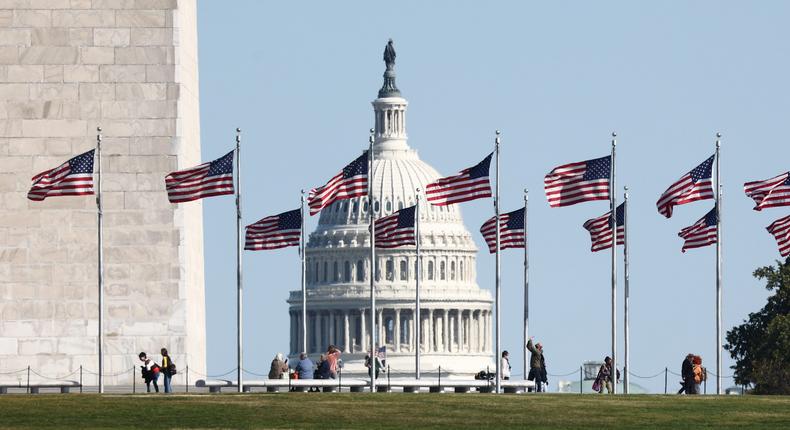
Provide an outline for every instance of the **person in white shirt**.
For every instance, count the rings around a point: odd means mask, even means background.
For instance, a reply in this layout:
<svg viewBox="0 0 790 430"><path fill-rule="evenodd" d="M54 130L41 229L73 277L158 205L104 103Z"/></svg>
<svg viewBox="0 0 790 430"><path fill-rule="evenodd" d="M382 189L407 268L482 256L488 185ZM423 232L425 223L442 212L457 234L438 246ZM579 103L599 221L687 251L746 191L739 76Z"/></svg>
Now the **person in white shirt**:
<svg viewBox="0 0 790 430"><path fill-rule="evenodd" d="M504 380L509 380L511 375L511 367L509 361L509 353L506 349L502 354L500 366L502 378Z"/></svg>

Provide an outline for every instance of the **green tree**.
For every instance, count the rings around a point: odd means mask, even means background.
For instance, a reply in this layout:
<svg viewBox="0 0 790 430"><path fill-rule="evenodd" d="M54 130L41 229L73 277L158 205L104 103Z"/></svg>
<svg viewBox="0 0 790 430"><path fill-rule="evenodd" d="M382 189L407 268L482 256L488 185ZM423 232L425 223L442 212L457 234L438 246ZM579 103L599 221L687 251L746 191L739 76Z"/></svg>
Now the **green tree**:
<svg viewBox="0 0 790 430"><path fill-rule="evenodd" d="M753 275L758 279L766 281L766 289L773 292L766 304L760 311L749 314L748 319L728 332L726 337L727 343L724 347L737 362L734 366L736 383L753 385L755 394L790 394L790 256L783 263L777 260L777 266L768 266L757 269Z"/></svg>

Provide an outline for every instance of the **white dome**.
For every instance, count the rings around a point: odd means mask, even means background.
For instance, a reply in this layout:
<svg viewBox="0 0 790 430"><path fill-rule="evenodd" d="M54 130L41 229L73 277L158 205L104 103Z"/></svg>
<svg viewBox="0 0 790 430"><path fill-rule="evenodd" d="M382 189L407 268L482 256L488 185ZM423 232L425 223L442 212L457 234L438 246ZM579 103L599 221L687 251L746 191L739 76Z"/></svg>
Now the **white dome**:
<svg viewBox="0 0 790 430"><path fill-rule="evenodd" d="M444 373L472 374L492 365L492 300L490 292L480 289L476 282L476 247L469 231L464 226L459 205L433 206L423 200L420 205L421 269L420 285L423 371L428 375L440 365ZM345 373L367 373L362 365L365 352L369 349L370 297L370 274L369 210L367 196L337 202L321 211L318 228L309 236L306 252L308 354L321 353L329 344L340 345L344 353ZM373 101L376 122L372 179L373 205L378 218L415 204L417 191L440 177L437 171L418 158L417 152L408 146L405 123L407 101L400 97L383 97ZM410 374L413 370L415 321L413 321L416 289L416 250L413 245L398 248L376 250L376 292L379 345L387 345L388 362L395 374ZM297 356L301 347L301 291L292 291L289 299L291 318L291 356ZM394 87L394 72L390 82Z"/></svg>

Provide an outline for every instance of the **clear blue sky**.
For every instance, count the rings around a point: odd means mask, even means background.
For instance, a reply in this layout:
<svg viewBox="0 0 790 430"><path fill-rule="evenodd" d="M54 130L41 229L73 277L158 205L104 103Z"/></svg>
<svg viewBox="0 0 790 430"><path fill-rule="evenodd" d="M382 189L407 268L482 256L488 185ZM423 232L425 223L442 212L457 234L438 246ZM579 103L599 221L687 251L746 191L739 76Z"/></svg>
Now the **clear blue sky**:
<svg viewBox="0 0 790 430"><path fill-rule="evenodd" d="M789 212L786 208L755 212L741 189L744 181L771 177L788 170L787 119L790 115L790 29L787 25L790 7L786 2L684 1L648 2L421 2L322 2L200 1L198 9L202 148L204 161L223 155L232 147L235 127L243 128L244 223L299 206L299 189L321 185L364 147L373 119L371 102L376 96L384 66L380 56L388 37L396 41L398 86L410 103L407 124L411 147L443 174L455 173L492 150L493 130L502 129L502 210L509 211L521 204L523 187L531 189L531 334L544 343L549 374L573 372L583 360L600 359L610 351L610 255L604 251L593 255L583 221L608 211L607 201L550 209L541 188L544 174L559 164L607 155L611 131L618 131L618 183L630 186L632 372L653 375L668 366L676 373L687 351L702 354L705 366L715 372L715 247L682 252L678 230L695 222L713 206L712 200L681 206L669 221L657 213L654 202L666 187L714 152L714 132L722 132L724 268L723 328L727 330L763 305L767 294L751 273L758 266L773 264L780 254L764 226ZM296 247L280 251L245 253L245 367L264 374L276 352L287 352L289 331L286 299L290 290L299 289L299 262ZM208 371L220 373L235 367L235 215L231 196L204 201ZM502 263L502 344L520 370L522 279L521 252L505 251ZM482 251L479 225L492 214L490 200L463 204L464 221ZM493 291L493 256L478 254L478 284ZM663 390L663 377L640 382L653 391ZM622 329L622 283L618 308L618 326ZM725 375L731 375L729 356L725 351ZM313 230L318 217L310 218L307 230ZM677 388L676 377L670 376L670 388Z"/></svg>

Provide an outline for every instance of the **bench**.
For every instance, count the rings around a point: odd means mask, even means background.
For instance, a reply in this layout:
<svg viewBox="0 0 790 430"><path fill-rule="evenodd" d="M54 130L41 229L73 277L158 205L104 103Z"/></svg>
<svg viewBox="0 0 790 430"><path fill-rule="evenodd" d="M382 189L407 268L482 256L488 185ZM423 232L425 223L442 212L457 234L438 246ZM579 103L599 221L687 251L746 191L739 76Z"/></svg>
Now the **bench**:
<svg viewBox="0 0 790 430"><path fill-rule="evenodd" d="M467 379L441 379L434 377L420 379L408 378L394 378L388 379L384 377L377 380L377 392L388 392L395 388L400 388L403 392L414 393L427 388L429 392L438 393L450 389L457 393L467 393L473 390L483 393L493 392L495 387L495 381ZM338 392L342 388L354 392L362 392L366 390L370 383L369 379L355 378L343 378L341 379L325 379L297 380L278 379L248 380L244 382L243 392L249 392L254 388L265 388L267 392L280 392L283 388L303 392L315 387L324 392ZM200 379L195 382L197 388L209 388L210 393L220 393L223 388L238 387L237 381L216 379L206 380ZM502 380L500 385L505 393L524 393L529 388L534 387L534 382L527 380Z"/></svg>
<svg viewBox="0 0 790 430"><path fill-rule="evenodd" d="M80 382L64 380L62 381L49 381L45 382L39 381L27 383L15 382L17 383L0 383L0 394L7 394L9 388L27 389L29 387L30 394L38 394L42 388L46 389L50 388L55 389L59 389L60 393L69 393L71 388L76 388L80 387Z"/></svg>

